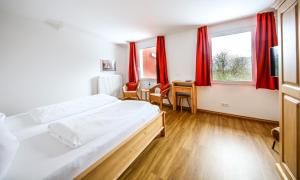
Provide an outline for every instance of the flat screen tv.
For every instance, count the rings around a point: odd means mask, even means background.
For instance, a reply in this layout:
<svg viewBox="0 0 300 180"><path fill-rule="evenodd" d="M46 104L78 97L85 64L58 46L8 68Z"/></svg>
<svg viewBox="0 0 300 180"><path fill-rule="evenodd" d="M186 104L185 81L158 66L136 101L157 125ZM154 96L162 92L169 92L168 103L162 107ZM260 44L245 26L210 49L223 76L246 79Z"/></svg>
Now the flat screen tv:
<svg viewBox="0 0 300 180"><path fill-rule="evenodd" d="M270 50L270 66L271 64L270 68L271 76L278 77L279 71L278 62L279 64L278 50L278 46L273 46L275 47L271 47Z"/></svg>

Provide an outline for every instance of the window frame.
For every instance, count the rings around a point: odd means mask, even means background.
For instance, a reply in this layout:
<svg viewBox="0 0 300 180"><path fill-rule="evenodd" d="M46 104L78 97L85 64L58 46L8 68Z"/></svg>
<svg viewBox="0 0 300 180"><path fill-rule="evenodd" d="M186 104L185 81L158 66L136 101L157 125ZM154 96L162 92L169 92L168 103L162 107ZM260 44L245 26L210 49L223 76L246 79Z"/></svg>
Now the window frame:
<svg viewBox="0 0 300 180"><path fill-rule="evenodd" d="M142 50L150 48L156 48L156 45L147 45L149 46L145 46L138 48L138 69L139 79L142 80L146 80L146 81L150 80L154 80L158 79L156 77L154 78L142 77L143 69L142 70L142 65L141 60L142 62L141 52Z"/></svg>
<svg viewBox="0 0 300 180"><path fill-rule="evenodd" d="M242 28L240 29L230 30L219 32L213 33L209 35L209 45L210 51L211 65L210 69L211 77L211 83L214 84L234 85L247 85L254 86L256 81L256 62L255 43L255 34L256 30L255 27L251 27ZM242 33L247 33L245 32L250 32L251 34L251 53L252 73L252 80L250 81L230 81L214 80L213 77L213 67L212 48L212 38L225 36L237 34Z"/></svg>

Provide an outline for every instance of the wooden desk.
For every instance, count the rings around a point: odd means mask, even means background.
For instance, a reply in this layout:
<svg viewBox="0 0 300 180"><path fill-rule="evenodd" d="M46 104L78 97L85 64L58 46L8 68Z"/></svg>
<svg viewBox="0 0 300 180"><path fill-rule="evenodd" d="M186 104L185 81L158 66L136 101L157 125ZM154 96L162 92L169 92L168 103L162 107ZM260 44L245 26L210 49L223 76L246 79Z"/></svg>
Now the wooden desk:
<svg viewBox="0 0 300 180"><path fill-rule="evenodd" d="M173 106L173 110L176 110L177 106L177 104L176 93L181 92L186 93L190 93L191 95L191 110L194 115L197 111L197 93L195 83L195 81L186 82L184 81L173 81L172 84L172 94Z"/></svg>

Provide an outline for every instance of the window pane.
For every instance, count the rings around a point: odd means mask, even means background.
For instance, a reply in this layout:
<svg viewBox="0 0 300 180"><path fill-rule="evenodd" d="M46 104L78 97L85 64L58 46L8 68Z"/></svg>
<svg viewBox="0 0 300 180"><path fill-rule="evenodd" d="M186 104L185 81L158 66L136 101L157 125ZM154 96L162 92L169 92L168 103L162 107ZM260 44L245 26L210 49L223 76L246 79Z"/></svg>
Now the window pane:
<svg viewBox="0 0 300 180"><path fill-rule="evenodd" d="M141 78L154 79L156 79L156 47L151 47L153 48L149 48L141 49L140 52L140 74Z"/></svg>
<svg viewBox="0 0 300 180"><path fill-rule="evenodd" d="M252 81L252 59L251 36L251 32L242 33L212 38L212 58L213 80L218 81Z"/></svg>

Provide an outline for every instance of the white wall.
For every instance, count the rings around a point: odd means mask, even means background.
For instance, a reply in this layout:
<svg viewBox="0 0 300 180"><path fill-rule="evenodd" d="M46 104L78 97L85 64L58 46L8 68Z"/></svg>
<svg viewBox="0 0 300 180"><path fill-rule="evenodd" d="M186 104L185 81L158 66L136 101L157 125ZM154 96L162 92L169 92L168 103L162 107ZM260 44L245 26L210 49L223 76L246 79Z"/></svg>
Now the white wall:
<svg viewBox="0 0 300 180"><path fill-rule="evenodd" d="M117 73L121 75L122 75L122 77L123 83L128 82L128 72L129 60L129 48L127 44L116 45L116 58L115 58L117 61Z"/></svg>
<svg viewBox="0 0 300 180"><path fill-rule="evenodd" d="M256 89L254 84L250 85L217 84L213 83L211 87L197 87L198 95L198 108L208 110L232 114L278 121L279 117L278 96L278 91L274 91L262 89ZM166 47L168 66L169 81L178 80L195 80L195 74L196 45L197 37L197 29L193 29L187 31L166 35ZM251 30L254 41L256 22L255 16L231 22L227 22L220 24L208 27L209 37L241 32ZM137 43L137 49L147 46L155 46L155 38L142 41ZM222 103L228 104L230 107L222 107Z"/></svg>
<svg viewBox="0 0 300 180"><path fill-rule="evenodd" d="M123 72L124 54L122 48L117 45L106 41L92 34L87 33L65 25L62 29L56 29L43 22L10 14L4 14L3 11L0 15L0 21L1 25L0 32L0 111L10 115L27 111L35 107L46 105L97 93L97 76L100 74L99 59L113 59L117 60L117 69Z"/></svg>

